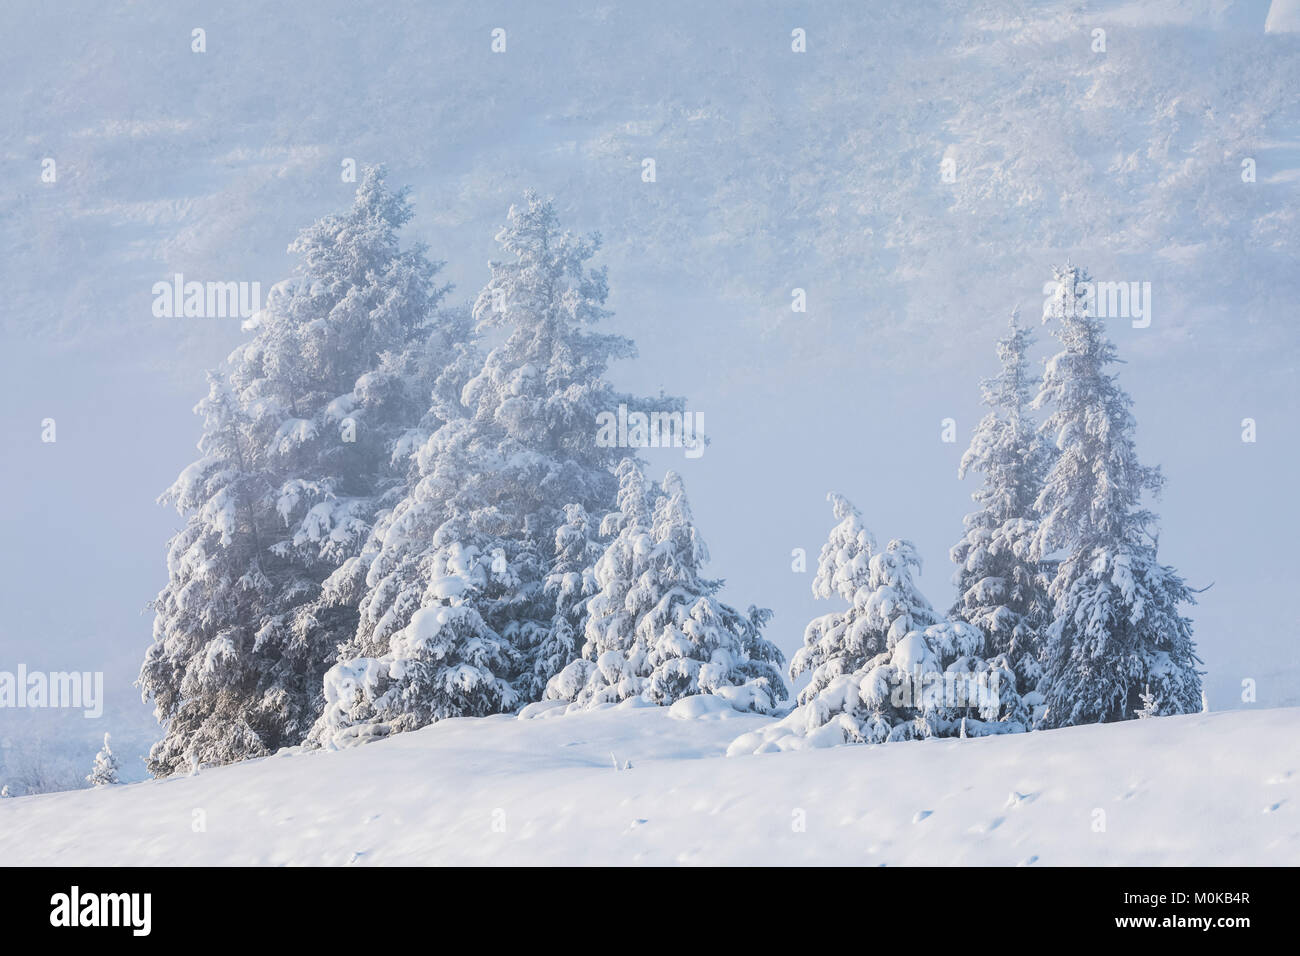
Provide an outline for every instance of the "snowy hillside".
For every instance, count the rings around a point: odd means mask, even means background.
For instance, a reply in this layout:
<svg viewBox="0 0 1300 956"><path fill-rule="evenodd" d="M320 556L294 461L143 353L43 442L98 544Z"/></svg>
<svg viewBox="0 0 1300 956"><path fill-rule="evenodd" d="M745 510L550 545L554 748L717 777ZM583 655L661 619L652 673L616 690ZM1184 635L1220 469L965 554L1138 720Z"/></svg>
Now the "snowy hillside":
<svg viewBox="0 0 1300 956"><path fill-rule="evenodd" d="M0 862L19 864L854 864L1131 864L1300 864L1300 709L1280 709L1173 717L993 738L890 744L727 758L727 742L764 724L764 718L705 712L703 719L677 719L664 708L623 708L539 719L496 718L452 720L375 744L335 753L286 751L273 758L142 784L0 801Z"/></svg>

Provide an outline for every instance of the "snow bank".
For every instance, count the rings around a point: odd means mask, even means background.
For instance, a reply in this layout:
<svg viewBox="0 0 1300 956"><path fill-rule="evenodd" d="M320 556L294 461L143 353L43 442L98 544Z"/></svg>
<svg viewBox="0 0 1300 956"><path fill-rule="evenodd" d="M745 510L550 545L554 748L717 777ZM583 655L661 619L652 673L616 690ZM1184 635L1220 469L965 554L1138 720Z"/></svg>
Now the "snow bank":
<svg viewBox="0 0 1300 956"><path fill-rule="evenodd" d="M685 697L672 704L668 711L670 717L681 720L721 720L737 716L738 711L745 710L743 706L738 708L721 696L710 694L700 694Z"/></svg>

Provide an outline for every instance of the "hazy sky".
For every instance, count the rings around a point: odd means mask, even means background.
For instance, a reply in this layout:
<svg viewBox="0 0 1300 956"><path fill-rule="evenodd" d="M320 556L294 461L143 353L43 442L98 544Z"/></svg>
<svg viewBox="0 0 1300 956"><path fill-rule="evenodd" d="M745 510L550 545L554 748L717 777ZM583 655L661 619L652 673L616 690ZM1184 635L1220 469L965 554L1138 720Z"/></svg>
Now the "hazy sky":
<svg viewBox="0 0 1300 956"><path fill-rule="evenodd" d="M636 338L641 356L614 369L616 385L684 394L713 441L702 458L652 451L651 470L679 469L730 600L773 607L772 639L791 653L811 615L831 610L789 566L795 547L814 559L832 522L825 492L848 494L879 538L911 537L926 560L921 585L939 608L953 600L947 551L959 535L973 485L956 480L957 462L980 415L978 380L996 370L993 347L1015 305L1033 321L1052 265L1072 256L1098 278L1152 283L1151 327L1112 323L1138 416L1140 454L1166 471L1160 555L1206 592L1193 612L1213 707L1236 706L1242 678L1258 680L1260 703L1300 702L1297 612L1288 595L1299 574L1295 480L1300 459L1296 378L1300 159L1300 34L1265 35L1266 3L897 3L891 12L857 3L455 4L73 4L71 10L12 1L0 43L0 303L3 465L0 469L0 668L105 670L109 708L104 720L60 723L69 740L120 730L137 753L149 743L148 715L131 683L151 635L146 604L165 581L164 544L182 520L153 501L194 454L204 376L241 338L237 319L154 319L151 285L180 271L189 279L275 283L293 264L284 250L300 228L350 202L339 164L387 162L392 183L412 185L417 212L407 236L427 243L464 300L478 292L506 209L530 186L553 196L569 228L603 233L617 329ZM0 714L0 743L24 731L33 715ZM808 312L791 312L791 289L806 289ZM942 443L940 421L955 418L959 441ZM40 442L42 419L57 420L57 442ZM1244 417L1257 420L1258 441L1240 441ZM793 29L806 30L807 53L791 51ZM191 52L193 28L205 29L206 53ZM43 159L56 160L57 181L41 182ZM644 158L655 159L656 182L641 181ZM489 47L496 27L506 30L506 52Z"/></svg>

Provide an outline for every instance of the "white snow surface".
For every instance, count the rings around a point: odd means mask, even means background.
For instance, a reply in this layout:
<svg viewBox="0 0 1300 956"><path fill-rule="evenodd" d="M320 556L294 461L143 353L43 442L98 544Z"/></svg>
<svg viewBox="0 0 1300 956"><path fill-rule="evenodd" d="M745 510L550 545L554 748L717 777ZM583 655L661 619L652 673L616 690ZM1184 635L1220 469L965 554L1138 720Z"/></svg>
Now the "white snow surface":
<svg viewBox="0 0 1300 956"><path fill-rule="evenodd" d="M153 782L0 800L0 863L73 865L688 864L1294 865L1300 862L1300 708L1198 714L991 738L935 740L732 757L722 756L730 741L770 720L740 713L718 721L720 710L698 701L687 707L620 706L538 720L506 716L451 720L373 744L338 752L287 750L273 757Z"/></svg>

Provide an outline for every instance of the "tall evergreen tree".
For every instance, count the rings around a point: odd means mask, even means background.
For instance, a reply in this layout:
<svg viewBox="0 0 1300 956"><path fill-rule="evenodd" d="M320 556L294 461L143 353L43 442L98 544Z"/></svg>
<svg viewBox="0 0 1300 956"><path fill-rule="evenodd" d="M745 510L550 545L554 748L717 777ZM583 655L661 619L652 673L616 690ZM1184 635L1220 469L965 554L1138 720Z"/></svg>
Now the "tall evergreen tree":
<svg viewBox="0 0 1300 956"><path fill-rule="evenodd" d="M1032 689L1041 677L1041 636L1051 618L1046 576L1032 552L1037 523L1035 503L1051 460L1051 449L1036 428L1028 410L1037 384L1028 369L1028 352L1033 340L1032 332L1018 324L1018 315L1013 313L1008 334L996 344L1001 368L997 375L981 383L984 403L992 409L980 422L959 466L959 478L975 471L984 474L983 486L971 495L980 508L964 517L965 534L949 553L958 567L955 579L959 595L949 615L978 627L985 636L984 656L1006 655L1013 662L1020 688Z"/></svg>
<svg viewBox="0 0 1300 956"><path fill-rule="evenodd" d="M401 649L394 641L419 610L437 605L473 608L486 631L475 639L490 640L502 647L479 686L505 681L510 689L476 701L475 708L505 709L538 698L555 670L567 663L562 652L569 616L557 621L556 596L547 593L546 581L555 572L557 532L567 521L566 507L574 504L589 514L604 514L614 505L614 468L622 451L596 443L596 416L625 404L680 410L681 400L662 398L646 403L615 391L604 378L609 362L636 354L630 339L592 330L608 316L606 271L588 265L599 249L599 237L581 238L561 229L552 204L530 193L521 205L512 206L497 240L506 256L490 264L491 278L478 297L473 312L479 332L504 336L461 390L457 409L418 451L419 478L377 535L375 553L365 564L365 591L356 636L341 650L338 677L356 672L362 660L384 661L383 667L400 669ZM346 690L355 702L318 727L313 740L356 736L347 728L374 708L365 701L387 691L363 682ZM452 553L469 563L452 585L438 569L452 565ZM424 709L420 713L454 714L454 709Z"/></svg>
<svg viewBox="0 0 1300 956"><path fill-rule="evenodd" d="M1055 437L1059 454L1035 503L1041 517L1034 548L1037 557L1059 552L1062 558L1050 587L1054 619L1048 631L1044 680L1048 727L1129 719L1141 708L1148 685L1164 714L1194 712L1200 704L1201 684L1189 620L1179 609L1195 596L1175 570L1157 561L1156 516L1142 505L1143 492L1158 492L1163 482L1159 469L1142 466L1135 450L1132 403L1109 368L1120 361L1088 294L1092 282L1086 271L1068 264L1054 273L1058 285L1048 317L1063 348L1048 364L1035 406L1052 405L1053 411L1042 427Z"/></svg>
<svg viewBox="0 0 1300 956"><path fill-rule="evenodd" d="M715 598L722 582L703 578L701 569L708 559L707 548L696 530L680 476L670 470L658 490L650 488L638 463L628 458L619 465L619 509L606 523L606 530L618 532L593 569L599 591L590 599L583 655L551 680L546 697L588 706L637 698L664 705L694 694L713 693L726 699L739 709L769 712L787 695L778 667L781 652L760 634L771 612L751 607L745 615Z"/></svg>
<svg viewBox="0 0 1300 956"><path fill-rule="evenodd" d="M187 467L162 499L189 517L168 548L168 583L155 601L154 642L146 655L139 682L166 731L150 753L149 770L160 777L197 763L227 763L299 743L322 708L321 680L339 645L356 630L357 608L326 599L321 583L363 545L372 525L406 481L412 437L441 423L428 420L429 397L450 354L458 317L437 312L446 289L433 283L440 265L430 262L420 246L401 251L396 233L412 216L405 191L389 191L381 169L367 169L348 213L319 220L289 247L301 259L296 276L274 288L249 340L230 355L224 372L209 375L209 395L196 407L204 422L199 461Z"/></svg>

